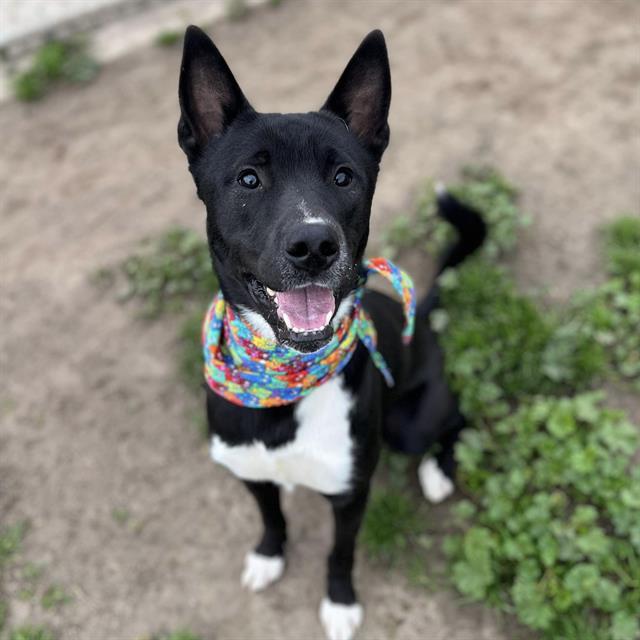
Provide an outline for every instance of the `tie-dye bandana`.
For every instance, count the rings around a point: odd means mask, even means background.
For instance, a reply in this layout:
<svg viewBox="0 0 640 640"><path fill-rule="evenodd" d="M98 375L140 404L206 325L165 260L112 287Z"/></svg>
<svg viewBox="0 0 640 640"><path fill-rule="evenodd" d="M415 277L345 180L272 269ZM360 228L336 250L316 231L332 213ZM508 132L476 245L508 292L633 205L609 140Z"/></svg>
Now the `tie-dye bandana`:
<svg viewBox="0 0 640 640"><path fill-rule="evenodd" d="M372 321L362 305L364 286L368 274L377 273L388 279L402 299L405 316L405 324L402 335L405 345L411 341L414 329L415 305L415 293L411 277L385 258L376 258L363 262L363 281L355 293L352 311L341 322L329 343L317 352L302 353L261 336L240 318L225 301L220 291L215 297L205 317L203 327L204 373L208 386L216 393L234 404L251 408L267 408L293 403L341 372L348 363L356 348L358 339L366 346L375 365L380 371L388 386L393 386L394 382L390 369L377 348L377 333Z"/></svg>

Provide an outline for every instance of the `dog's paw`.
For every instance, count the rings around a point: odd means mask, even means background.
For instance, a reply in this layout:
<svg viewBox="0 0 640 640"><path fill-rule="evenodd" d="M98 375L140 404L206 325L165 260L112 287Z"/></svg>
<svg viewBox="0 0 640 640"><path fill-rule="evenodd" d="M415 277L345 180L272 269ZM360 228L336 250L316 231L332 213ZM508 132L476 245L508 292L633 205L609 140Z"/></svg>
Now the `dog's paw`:
<svg viewBox="0 0 640 640"><path fill-rule="evenodd" d="M363 616L363 609L361 605L357 603L350 605L346 605L333 602L327 598L323 598L320 609L320 618L327 640L352 640L357 629L362 624Z"/></svg>
<svg viewBox="0 0 640 640"><path fill-rule="evenodd" d="M243 586L254 592L262 590L280 578L283 573L285 564L283 556L265 556L255 552L251 552L246 555L241 581Z"/></svg>
<svg viewBox="0 0 640 640"><path fill-rule="evenodd" d="M442 472L434 458L425 458L421 463L418 470L419 481L425 498L432 503L440 503L454 493L455 487L453 482Z"/></svg>

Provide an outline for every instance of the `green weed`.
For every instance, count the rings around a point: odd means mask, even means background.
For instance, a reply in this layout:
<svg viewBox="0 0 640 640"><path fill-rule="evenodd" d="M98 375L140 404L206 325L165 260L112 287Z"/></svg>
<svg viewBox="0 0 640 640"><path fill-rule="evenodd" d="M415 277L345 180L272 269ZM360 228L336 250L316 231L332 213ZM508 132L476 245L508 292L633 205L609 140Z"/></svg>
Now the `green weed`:
<svg viewBox="0 0 640 640"><path fill-rule="evenodd" d="M631 469L631 459L640 443L636 429L618 412L601 407L600 394L588 393L569 398L539 397L523 404L515 413L494 423L489 429L465 431L457 450L460 480L475 502L466 504L467 531L447 544L453 563L453 579L459 591L473 599L489 601L505 608L513 607L521 622L544 632L547 638L581 637L586 627L599 629L597 638L618 640L631 639L640 631L635 614L640 608L640 468Z"/></svg>
<svg viewBox="0 0 640 640"><path fill-rule="evenodd" d="M57 608L69 603L72 601L72 597L68 594L65 591L60 585L52 585L47 588L42 597L41 602L43 608L48 609Z"/></svg>
<svg viewBox="0 0 640 640"><path fill-rule="evenodd" d="M225 12L228 19L234 21L238 21L247 17L250 11L249 5L246 0L225 0Z"/></svg>
<svg viewBox="0 0 640 640"><path fill-rule="evenodd" d="M632 217L619 218L605 229L605 251L610 279L595 290L583 292L576 297L574 303L574 313L584 318L584 325L589 333L604 349L609 363L614 372L622 379L627 381L640 391L640 216Z"/></svg>
<svg viewBox="0 0 640 640"><path fill-rule="evenodd" d="M153 640L201 640L200 637L187 630L179 630L165 634L153 636Z"/></svg>
<svg viewBox="0 0 640 640"><path fill-rule="evenodd" d="M174 227L152 243L147 250L129 258L123 263L123 270L129 285L120 297L124 300L138 297L144 304L143 315L149 318L157 317L165 310L175 311L184 309L188 303L198 298L210 298L217 289L217 280L212 270L207 243L196 233L190 230L178 227Z"/></svg>
<svg viewBox="0 0 640 640"><path fill-rule="evenodd" d="M172 30L165 30L157 34L154 40L154 44L159 47L172 47L181 42L183 35L182 31Z"/></svg>
<svg viewBox="0 0 640 640"><path fill-rule="evenodd" d="M33 101L42 98L52 87L61 82L85 83L93 79L97 73L99 68L98 63L88 54L86 41L79 39L72 40L53 40L42 45L35 55L31 67L13 79L14 93L19 100L26 101Z"/></svg>
<svg viewBox="0 0 640 640"><path fill-rule="evenodd" d="M9 640L56 640L52 632L46 628L41 626L36 627L34 626L24 626L19 628L12 630L9 637Z"/></svg>
<svg viewBox="0 0 640 640"><path fill-rule="evenodd" d="M488 167L468 167L463 170L461 181L447 187L451 193L482 213L488 228L488 237L481 251L486 258L495 258L513 249L516 243L518 228L528 224L528 218L522 214L517 205L519 191L496 170ZM416 248L423 249L434 255L439 254L451 239L454 232L449 224L438 217L434 185L428 182L418 200L415 215L398 216L386 232L384 241L386 254L393 255L401 248Z"/></svg>
<svg viewBox="0 0 640 640"><path fill-rule="evenodd" d="M111 515L114 521L119 525L123 526L129 522L131 518L131 512L126 508L120 507L116 507L112 509Z"/></svg>
<svg viewBox="0 0 640 640"><path fill-rule="evenodd" d="M5 628L9 610L8 604L4 601L0 599L0 635Z"/></svg>
<svg viewBox="0 0 640 640"><path fill-rule="evenodd" d="M619 218L605 228L605 246L607 261L607 270L613 275L627 279L640 272L640 215L626 215Z"/></svg>
<svg viewBox="0 0 640 640"><path fill-rule="evenodd" d="M22 522L6 527L0 531L0 568L8 562L20 549L23 540L28 528L28 522Z"/></svg>
<svg viewBox="0 0 640 640"><path fill-rule="evenodd" d="M595 377L603 372L605 360L602 348L578 320L538 309L533 301L517 292L514 285L503 270L477 258L458 269L446 272L441 278L443 308L433 315L432 324L440 333L440 340L445 352L446 369L453 388L459 394L462 411L477 421L499 418L508 414L512 406L528 395L544 393L559 393L586 388Z"/></svg>
<svg viewBox="0 0 640 640"><path fill-rule="evenodd" d="M414 503L403 491L396 491L387 488L374 490L371 495L365 516L360 536L363 545L369 555L376 560L393 563L397 561L406 550L410 540L419 534L419 524Z"/></svg>
<svg viewBox="0 0 640 640"><path fill-rule="evenodd" d="M195 391L202 388L203 380L203 355L201 339L202 326L205 310L198 309L189 315L183 320L180 331L180 336L179 371L182 379L189 388Z"/></svg>

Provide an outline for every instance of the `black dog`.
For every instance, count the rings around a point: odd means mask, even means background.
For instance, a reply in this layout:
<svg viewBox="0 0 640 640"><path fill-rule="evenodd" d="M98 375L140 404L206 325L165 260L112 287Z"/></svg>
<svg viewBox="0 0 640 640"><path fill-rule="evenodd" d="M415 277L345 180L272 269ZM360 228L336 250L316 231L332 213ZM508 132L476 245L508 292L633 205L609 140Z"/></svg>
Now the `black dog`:
<svg viewBox="0 0 640 640"><path fill-rule="evenodd" d="M387 118L391 95L390 73L384 37L378 30L365 37L320 111L303 114L259 114L250 106L217 48L201 30L190 26L186 32L179 88L181 115L178 127L179 144L186 154L199 196L207 208L207 231L212 261L226 301L258 334L301 352L315 352L330 341L339 322L350 310L369 231L370 211L380 160L390 138ZM255 550L247 555L242 582L257 591L280 577L284 567L286 524L280 505L280 486L305 485L325 495L331 504L335 520L335 542L328 560L328 588L319 613L329 639L351 639L363 616L352 583L355 541L365 509L371 478L379 456L381 436L395 449L422 456L434 443L440 445L437 460L425 459L419 472L427 497L442 499L452 492L453 446L464 421L443 375L442 354L426 318L437 302L436 287L419 306L414 339L407 348L400 339L403 317L400 304L380 293L367 292L363 302L378 331L378 347L392 370L396 385L389 389L361 343L343 372L320 386L299 402L265 410L233 405L208 389L207 412L212 437L211 456L242 478L256 500L264 523L264 532ZM441 214L456 226L460 239L442 259L440 270L458 263L482 243L485 229L479 216L443 192L439 198Z"/></svg>

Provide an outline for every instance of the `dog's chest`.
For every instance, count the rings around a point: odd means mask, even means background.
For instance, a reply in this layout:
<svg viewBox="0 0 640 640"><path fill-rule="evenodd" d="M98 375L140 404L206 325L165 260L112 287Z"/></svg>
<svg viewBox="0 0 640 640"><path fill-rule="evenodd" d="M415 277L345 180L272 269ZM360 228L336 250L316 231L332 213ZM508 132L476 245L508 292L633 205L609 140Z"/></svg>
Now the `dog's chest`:
<svg viewBox="0 0 640 640"><path fill-rule="evenodd" d="M298 424L295 439L280 447L269 449L261 441L246 445L230 446L217 436L212 437L211 456L213 460L225 466L242 479L256 481L271 481L287 487L302 485L327 494L339 494L348 490L352 474L353 460L352 450L353 446L350 434L350 415L354 402L354 397L344 386L343 376L338 376L317 388L297 405L294 413Z"/></svg>

